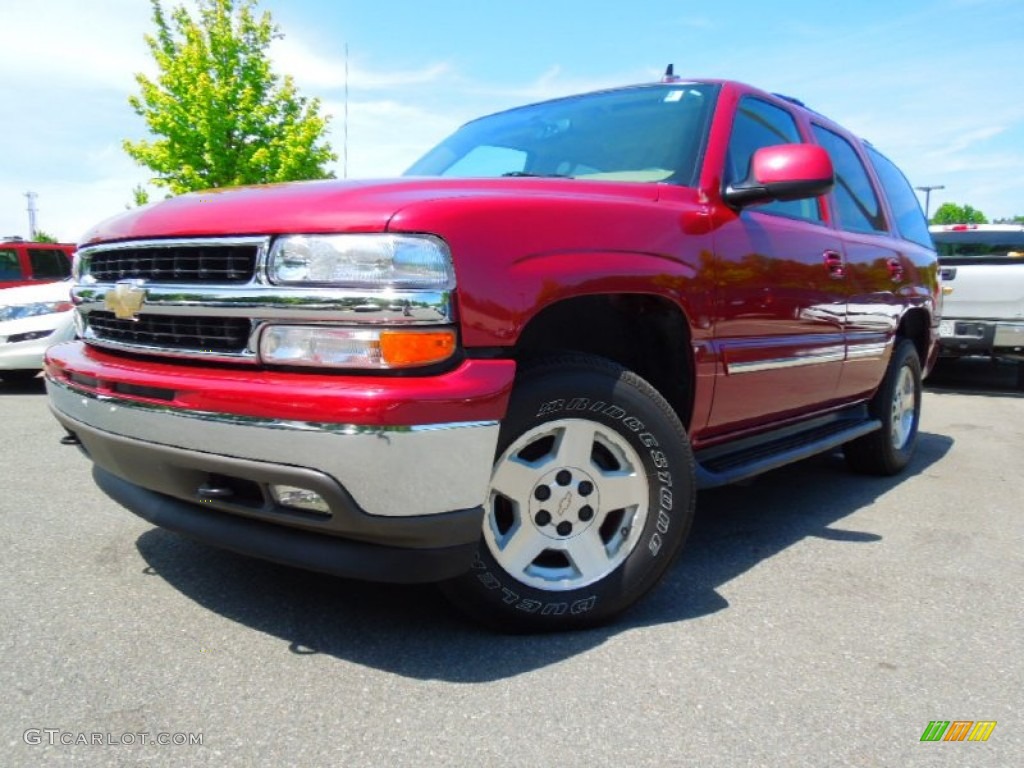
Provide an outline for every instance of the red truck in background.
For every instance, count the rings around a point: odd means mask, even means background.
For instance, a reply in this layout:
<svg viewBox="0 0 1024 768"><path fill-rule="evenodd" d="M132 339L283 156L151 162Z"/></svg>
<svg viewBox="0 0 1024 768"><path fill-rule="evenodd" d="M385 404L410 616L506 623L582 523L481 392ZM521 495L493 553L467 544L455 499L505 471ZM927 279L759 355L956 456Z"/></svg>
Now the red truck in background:
<svg viewBox="0 0 1024 768"><path fill-rule="evenodd" d="M0 289L53 282L65 279L70 276L75 245L71 244L32 242L17 238L0 239Z"/></svg>
<svg viewBox="0 0 1024 768"><path fill-rule="evenodd" d="M919 424L922 373L935 361L940 287L935 253L913 189L891 161L826 118L794 101L733 82L667 79L663 82L570 97L499 113L467 124L395 180L316 182L192 193L112 218L89 232L77 255L75 296L81 340L51 348L45 369L52 411L95 464L94 479L110 497L153 523L238 552L341 576L398 582L437 581L456 604L480 621L509 631L558 629L595 624L620 613L655 585L682 547L692 520L696 489L736 481L839 446L855 470L892 475L911 461Z"/></svg>

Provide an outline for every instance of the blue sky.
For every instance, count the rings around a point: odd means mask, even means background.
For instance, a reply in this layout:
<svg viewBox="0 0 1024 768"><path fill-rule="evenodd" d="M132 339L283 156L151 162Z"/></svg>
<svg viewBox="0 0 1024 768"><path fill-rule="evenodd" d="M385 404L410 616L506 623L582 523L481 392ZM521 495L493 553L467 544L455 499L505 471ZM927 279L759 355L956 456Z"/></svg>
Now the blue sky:
<svg viewBox="0 0 1024 768"><path fill-rule="evenodd" d="M932 194L932 211L945 200L970 204L993 218L1024 213L1024 2L1020 0L863 0L846 3L735 0L727 3L572 0L459 1L261 0L285 36L272 50L277 72L294 75L303 95L319 97L333 118L330 140L339 157L336 172L341 177L344 111L344 46L349 45L348 176L355 177L395 176L432 145L467 119L514 105L597 88L656 80L670 61L683 76L732 78L796 97L864 137L895 161L915 185L946 185ZM153 71L142 36L153 28L147 0L0 0L0 105L0 235L28 235L25 191L37 192L38 227L65 240L76 241L90 225L125 208L133 187L150 176L121 151L121 140L145 136L144 126L127 105L135 71Z"/></svg>

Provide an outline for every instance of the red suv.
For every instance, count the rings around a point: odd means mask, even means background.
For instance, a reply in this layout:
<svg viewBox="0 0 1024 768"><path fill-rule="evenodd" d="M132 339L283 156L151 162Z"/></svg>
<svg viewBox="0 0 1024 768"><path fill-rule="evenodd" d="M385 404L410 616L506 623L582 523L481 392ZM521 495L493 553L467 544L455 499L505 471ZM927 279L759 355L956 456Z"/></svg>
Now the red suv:
<svg viewBox="0 0 1024 768"><path fill-rule="evenodd" d="M53 411L95 463L94 477L108 495L148 521L236 551L338 575L390 581L438 581L457 604L482 621L509 629L552 629L594 624L627 608L657 583L681 548L691 523L697 489L739 480L839 446L855 470L892 475L910 463L917 442L922 373L935 358L941 284L927 226L912 188L888 158L823 116L793 101L734 82L669 79L660 83L575 96L503 112L466 124L396 180L315 182L189 194L118 216L91 230L80 252L75 298L83 340L50 348L46 372Z"/></svg>
<svg viewBox="0 0 1024 768"><path fill-rule="evenodd" d="M74 244L62 244L31 242L16 238L0 241L0 289L24 285L51 282L64 279L70 276L75 248Z"/></svg>

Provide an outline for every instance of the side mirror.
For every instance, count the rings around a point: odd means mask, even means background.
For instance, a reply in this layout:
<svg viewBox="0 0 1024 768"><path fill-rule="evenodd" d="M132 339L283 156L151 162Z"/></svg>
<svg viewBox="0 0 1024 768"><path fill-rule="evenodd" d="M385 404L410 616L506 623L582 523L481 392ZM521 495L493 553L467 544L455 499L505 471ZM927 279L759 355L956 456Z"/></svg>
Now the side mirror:
<svg viewBox="0 0 1024 768"><path fill-rule="evenodd" d="M728 185L723 194L723 198L728 204L738 207L777 200L784 201L815 197L830 191L834 184L834 171L831 160L826 150L816 145L806 144L787 144L764 147L756 150L751 160L749 176L744 181Z"/></svg>

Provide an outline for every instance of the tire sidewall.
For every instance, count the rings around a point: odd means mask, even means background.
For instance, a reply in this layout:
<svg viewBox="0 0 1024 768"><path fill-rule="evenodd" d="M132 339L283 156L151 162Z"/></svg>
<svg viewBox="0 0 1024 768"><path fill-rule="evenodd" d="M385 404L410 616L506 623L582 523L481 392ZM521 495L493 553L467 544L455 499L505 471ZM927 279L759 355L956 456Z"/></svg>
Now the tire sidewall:
<svg viewBox="0 0 1024 768"><path fill-rule="evenodd" d="M521 435L546 423L566 419L587 419L615 431L636 451L648 480L648 510L641 534L624 561L598 582L572 590L542 590L523 583L501 568L483 539L471 571L459 579L462 595L506 628L509 623L532 629L555 628L596 623L621 611L654 586L680 550L692 521L695 485L693 460L685 433L667 405L645 381L615 366L567 365L563 363L527 371L514 392L500 433L496 456L500 458Z"/></svg>
<svg viewBox="0 0 1024 768"><path fill-rule="evenodd" d="M886 385L882 391L883 397L877 407L877 414L882 418L887 458L894 467L902 468L908 464L914 453L918 437L922 404L923 387L921 365L915 346L908 340L904 340L897 347L894 353L893 361L887 374ZM892 444L891 431L893 425L892 404L902 371L909 366L914 384L914 412L910 435L901 447L897 448Z"/></svg>

